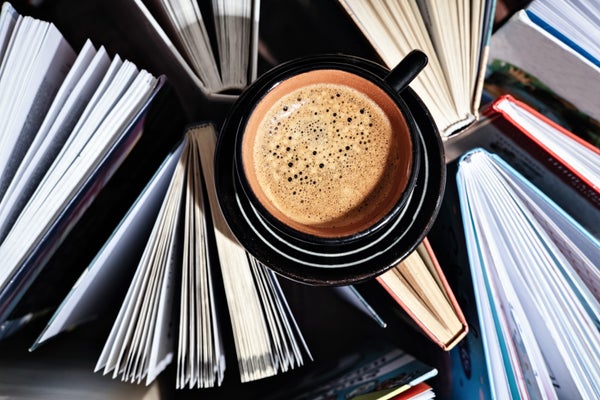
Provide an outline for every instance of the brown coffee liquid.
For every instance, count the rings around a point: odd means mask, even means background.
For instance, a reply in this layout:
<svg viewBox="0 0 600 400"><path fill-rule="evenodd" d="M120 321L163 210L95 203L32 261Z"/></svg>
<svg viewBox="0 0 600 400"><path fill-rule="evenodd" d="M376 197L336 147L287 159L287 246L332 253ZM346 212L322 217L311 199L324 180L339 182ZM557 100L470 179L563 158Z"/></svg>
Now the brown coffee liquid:
<svg viewBox="0 0 600 400"><path fill-rule="evenodd" d="M380 107L366 95L353 88L340 84L323 83L305 86L288 93L275 102L259 124L254 144L254 167L258 183L273 206L289 219L296 226L314 228L325 236L352 233L352 229L370 224L372 219L380 217L390 211L399 196L397 188L399 176L406 176L406 149L400 149L399 139L395 136L389 119Z"/></svg>

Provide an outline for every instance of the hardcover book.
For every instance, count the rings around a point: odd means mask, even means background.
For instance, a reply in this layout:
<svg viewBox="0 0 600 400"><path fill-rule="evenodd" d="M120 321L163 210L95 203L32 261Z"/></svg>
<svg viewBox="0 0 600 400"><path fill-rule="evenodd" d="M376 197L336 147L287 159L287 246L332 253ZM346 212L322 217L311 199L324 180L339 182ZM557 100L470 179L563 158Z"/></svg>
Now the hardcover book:
<svg viewBox="0 0 600 400"><path fill-rule="evenodd" d="M597 267L600 262L600 243L567 213L502 159L481 149L475 149L461 157L457 178L461 210L489 378L493 394L498 398L563 398L567 397L594 398L599 392L600 334L598 329L600 318L600 274Z"/></svg>
<svg viewBox="0 0 600 400"><path fill-rule="evenodd" d="M568 32L558 30L563 25L583 28L574 30L585 33L588 41L593 40L600 33L598 24L591 21L586 17L599 13L598 5L591 1L583 1L580 6L591 7L589 11L575 11L576 7L569 2L563 2L564 13L555 14L555 18L541 17L537 8L519 10L491 36L490 61L498 60L514 65L537 79L561 97L572 103L575 107L596 120L600 120L600 94L592 82L599 82L600 68L598 61L586 56L594 53L587 53L582 46L571 46L577 39ZM531 5L536 5L536 0Z"/></svg>
<svg viewBox="0 0 600 400"><path fill-rule="evenodd" d="M410 85L427 105L444 139L464 129L477 119L486 64L496 0L476 1L455 0L444 2L429 1L339 0L339 2L372 45L387 67L391 69L407 54L416 47L427 55L429 59L428 65Z"/></svg>
<svg viewBox="0 0 600 400"><path fill-rule="evenodd" d="M600 216L598 210L600 206L600 150L535 110L526 104L508 95L497 99L486 108L480 121L475 125L473 130L452 142L452 150L446 153L450 159L475 147L481 147L498 154L534 184L546 193L594 235L599 236Z"/></svg>

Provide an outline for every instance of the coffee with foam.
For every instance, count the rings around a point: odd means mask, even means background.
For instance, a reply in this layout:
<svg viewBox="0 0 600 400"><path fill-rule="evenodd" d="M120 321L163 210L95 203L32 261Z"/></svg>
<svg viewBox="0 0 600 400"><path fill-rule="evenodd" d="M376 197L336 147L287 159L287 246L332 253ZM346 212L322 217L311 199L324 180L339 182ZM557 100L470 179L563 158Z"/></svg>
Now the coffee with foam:
<svg viewBox="0 0 600 400"><path fill-rule="evenodd" d="M339 237L351 235L366 229L389 213L400 198L408 182L412 163L412 152L408 126L394 101L376 85L361 77L340 70L318 70L301 74L282 82L274 88L260 101L248 121L242 146L242 156L244 171L252 190L265 209L284 224L301 232L322 237Z"/></svg>

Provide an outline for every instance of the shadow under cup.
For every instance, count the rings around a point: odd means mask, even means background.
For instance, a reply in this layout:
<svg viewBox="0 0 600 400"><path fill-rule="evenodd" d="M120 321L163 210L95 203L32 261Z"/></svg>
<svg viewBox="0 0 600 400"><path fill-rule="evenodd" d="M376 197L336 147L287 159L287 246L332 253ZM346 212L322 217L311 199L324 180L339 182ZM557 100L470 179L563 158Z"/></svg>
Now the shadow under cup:
<svg viewBox="0 0 600 400"><path fill-rule="evenodd" d="M395 218L404 206L414 187L419 166L420 148L412 121L405 118L406 107L391 90L361 75L340 69L329 68L306 71L287 77L273 85L255 105L244 126L239 128L235 160L239 179L246 195L261 216L275 229L287 237L324 245L350 242L376 232Z"/></svg>

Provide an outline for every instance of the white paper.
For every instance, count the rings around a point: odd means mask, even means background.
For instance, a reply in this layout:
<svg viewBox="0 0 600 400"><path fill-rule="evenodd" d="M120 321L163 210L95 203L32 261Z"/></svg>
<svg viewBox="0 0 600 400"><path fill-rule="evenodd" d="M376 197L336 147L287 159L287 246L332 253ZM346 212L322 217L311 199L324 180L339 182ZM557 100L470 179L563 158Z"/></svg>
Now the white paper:
<svg viewBox="0 0 600 400"><path fill-rule="evenodd" d="M577 274L577 270L571 263L590 264L581 251L564 247L574 243L563 240L559 242L563 247L559 248L546 228L556 229L556 225L542 216L542 208L556 207L551 201L537 191L513 170L500 160L481 150L475 150L464 157L460 163L458 181L469 254L488 358L488 366L494 392L500 387L515 388L510 373L505 385L501 385L503 371L513 371L519 394L523 392L522 382L526 368L533 367L537 372L550 374L537 380L537 387L527 389L533 397L540 392L551 397L549 380L552 376L558 398L576 393L583 398L594 398L600 394L600 335L597 324L600 314L599 304L588 286ZM588 254L597 258L600 246L591 235L581 234L580 239L588 242ZM582 230L573 220L563 217L560 223L573 225L571 229ZM515 343L500 344L510 337L510 330L516 333ZM579 255L567 257L563 254L568 251ZM504 334L496 337L497 328ZM555 210L551 215L565 214ZM598 268L588 264L586 268Z"/></svg>

